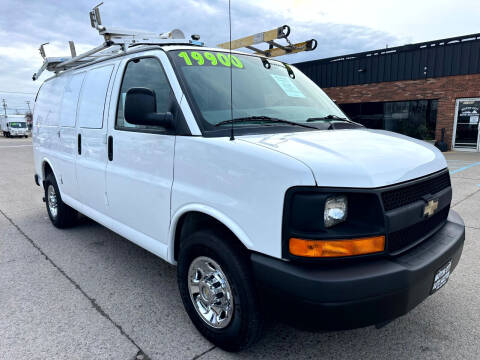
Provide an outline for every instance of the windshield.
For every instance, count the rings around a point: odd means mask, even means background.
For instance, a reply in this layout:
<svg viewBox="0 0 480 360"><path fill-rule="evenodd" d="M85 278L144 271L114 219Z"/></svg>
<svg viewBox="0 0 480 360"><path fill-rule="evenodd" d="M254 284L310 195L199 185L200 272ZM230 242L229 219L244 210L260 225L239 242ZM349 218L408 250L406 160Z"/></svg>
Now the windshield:
<svg viewBox="0 0 480 360"><path fill-rule="evenodd" d="M326 94L308 78L296 68L287 66L280 62L269 59L268 61L255 56L232 54L231 62L229 53L209 51L184 51L171 51L173 60L184 82L194 106L201 115L200 120L205 131L231 126L226 121L231 120L230 107L230 65L232 69L233 89L233 118L245 120L234 123L236 127L259 126L272 126L272 124L257 117L266 117L310 125L314 124L313 119L319 122L323 120L327 122L333 118L345 118L344 114ZM276 122L274 126L291 126L296 124L281 123Z"/></svg>
<svg viewBox="0 0 480 360"><path fill-rule="evenodd" d="M10 122L9 124L10 128L26 128L26 123L24 122Z"/></svg>

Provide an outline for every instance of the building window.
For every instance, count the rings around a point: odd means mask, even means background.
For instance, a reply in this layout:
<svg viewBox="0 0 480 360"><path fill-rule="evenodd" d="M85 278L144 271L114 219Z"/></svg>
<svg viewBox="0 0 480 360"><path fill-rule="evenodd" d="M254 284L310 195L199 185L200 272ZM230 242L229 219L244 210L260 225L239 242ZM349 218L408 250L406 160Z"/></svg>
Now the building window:
<svg viewBox="0 0 480 360"><path fill-rule="evenodd" d="M352 120L362 124L368 128L377 129L383 129L399 133L419 139L428 140L435 140L435 134L438 100L416 100L414 101L388 102L375 102L348 104L339 104L340 107Z"/></svg>

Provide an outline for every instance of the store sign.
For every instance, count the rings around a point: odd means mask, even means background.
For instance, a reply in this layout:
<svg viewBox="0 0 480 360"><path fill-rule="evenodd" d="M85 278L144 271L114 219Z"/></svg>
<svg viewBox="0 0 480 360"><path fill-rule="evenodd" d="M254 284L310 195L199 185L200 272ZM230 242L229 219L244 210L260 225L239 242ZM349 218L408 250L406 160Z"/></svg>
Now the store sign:
<svg viewBox="0 0 480 360"><path fill-rule="evenodd" d="M458 113L458 122L462 123L466 123L474 125L479 123L480 109L480 101L468 100L464 100L459 102Z"/></svg>
<svg viewBox="0 0 480 360"><path fill-rule="evenodd" d="M457 100L457 107L455 137L455 147L468 149L479 150L479 125L480 115L480 98L476 98L474 99L461 99Z"/></svg>

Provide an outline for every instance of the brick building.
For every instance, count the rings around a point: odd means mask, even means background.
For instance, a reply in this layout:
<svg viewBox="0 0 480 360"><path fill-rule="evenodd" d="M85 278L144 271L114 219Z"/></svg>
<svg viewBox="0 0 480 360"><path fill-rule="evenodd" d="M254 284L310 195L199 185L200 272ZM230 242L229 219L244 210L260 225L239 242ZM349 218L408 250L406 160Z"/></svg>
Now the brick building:
<svg viewBox="0 0 480 360"><path fill-rule="evenodd" d="M394 131L425 140L440 141L442 129L446 129L444 140L450 148L480 151L479 127L480 105L480 34L465 36L347 55L294 64L322 88L333 99L351 119L371 128L384 129Z"/></svg>

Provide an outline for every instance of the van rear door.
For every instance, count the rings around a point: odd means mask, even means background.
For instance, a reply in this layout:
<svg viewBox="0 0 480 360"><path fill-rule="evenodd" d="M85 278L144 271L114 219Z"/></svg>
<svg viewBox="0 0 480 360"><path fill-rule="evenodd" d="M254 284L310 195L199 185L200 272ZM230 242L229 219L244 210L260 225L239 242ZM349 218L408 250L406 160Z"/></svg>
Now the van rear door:
<svg viewBox="0 0 480 360"><path fill-rule="evenodd" d="M107 214L105 174L107 159L107 149L106 142L107 126L103 116L109 111L106 108L106 100L109 95L109 85L114 65L103 65L88 71L83 82L78 108L77 134L76 151L76 168L77 188L80 202L89 208L99 212L103 214Z"/></svg>

